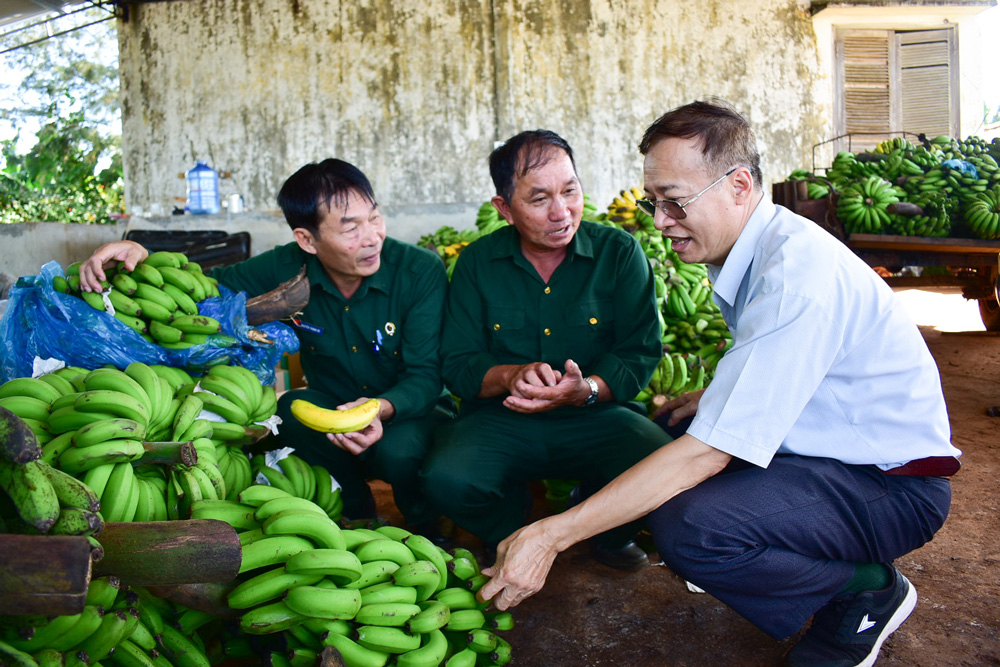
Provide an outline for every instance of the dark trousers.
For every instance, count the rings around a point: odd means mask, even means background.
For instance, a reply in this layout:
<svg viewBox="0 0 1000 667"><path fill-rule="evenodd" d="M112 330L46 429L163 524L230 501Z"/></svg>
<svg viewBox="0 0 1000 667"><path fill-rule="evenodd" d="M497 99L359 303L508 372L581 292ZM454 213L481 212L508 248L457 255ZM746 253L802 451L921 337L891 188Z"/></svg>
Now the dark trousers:
<svg viewBox="0 0 1000 667"><path fill-rule="evenodd" d="M888 476L874 466L852 466L830 459L784 455L775 457L766 470L735 460L726 470L670 500L646 517L662 559L675 573L707 591L775 638L782 639L795 633L819 609L853 576L854 563L888 563L928 542L944 522L950 506L951 490L947 478Z"/></svg>
<svg viewBox="0 0 1000 667"><path fill-rule="evenodd" d="M530 510L531 497L527 490L528 481L552 478L579 479L585 488L596 490L670 440L663 430L629 407L613 404L599 404L585 409L560 411L531 415L519 414L501 406L484 407L463 416L440 429L435 438L435 445L421 475L425 491L442 513L464 529L487 542L498 542L523 525ZM600 540L610 546L621 546L638 531L638 522L604 533Z"/></svg>
<svg viewBox="0 0 1000 667"><path fill-rule="evenodd" d="M434 520L439 515L431 509L419 488L418 473L431 446L433 430L450 418L444 411L436 409L428 416L400 421L394 420L385 426L382 439L357 457L342 450L329 441L325 434L306 428L290 414L291 400L302 399L323 407L333 409L340 402L316 390L302 389L287 392L280 397L277 413L283 421L278 430L280 445L294 448L297 455L312 464L326 467L341 486L344 503L343 514L349 518L372 517L375 511L374 501L366 480L372 478L384 480L392 486L394 501L408 524L412 526Z"/></svg>

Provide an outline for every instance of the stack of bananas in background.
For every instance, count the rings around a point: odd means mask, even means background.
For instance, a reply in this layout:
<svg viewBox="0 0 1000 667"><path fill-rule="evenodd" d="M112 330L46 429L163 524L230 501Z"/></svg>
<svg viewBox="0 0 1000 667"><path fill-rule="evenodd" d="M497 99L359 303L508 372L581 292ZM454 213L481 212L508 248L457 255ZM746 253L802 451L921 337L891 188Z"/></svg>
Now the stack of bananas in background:
<svg viewBox="0 0 1000 667"><path fill-rule="evenodd" d="M668 398L703 388L708 384L720 359L732 343L728 328L711 296L712 292L705 265L684 263L670 247L670 242L655 229L652 218L636 205L636 200L645 196L640 188L634 187L620 192L604 211L598 212L585 194L583 218L604 225L622 229L636 238L650 262L654 275L657 309L661 325L664 355L650 383L634 398L643 403L650 414ZM462 231L474 234L476 238L506 224L497 214L491 201L482 204L477 215L476 229ZM433 234L424 236L417 245L440 249L438 242L443 242L461 233L445 226ZM452 268L463 245L443 260Z"/></svg>
<svg viewBox="0 0 1000 667"><path fill-rule="evenodd" d="M940 136L915 145L903 137L897 137L881 142L870 154L840 151L823 178L801 168L792 172L787 180L807 180L809 199L837 197L836 212L847 233L879 233L909 236L944 237L967 237L992 240L1000 237L1000 139L988 143L980 137L971 136L964 140ZM906 215L890 210L890 204L898 202L914 203L923 211L915 215Z"/></svg>
<svg viewBox="0 0 1000 667"><path fill-rule="evenodd" d="M209 344L218 347L230 347L236 344L236 338L220 334L221 326L217 320L199 313L199 303L207 298L220 296L217 281L203 273L200 266L181 252L158 251L151 254L132 271L126 271L122 265L113 270L108 270L108 279L104 283L105 294L80 290L79 263L70 264L66 269L66 277L57 276L53 281L53 286L57 291L83 299L96 310L108 313L133 330L147 342L171 349L184 349L198 345Z"/></svg>

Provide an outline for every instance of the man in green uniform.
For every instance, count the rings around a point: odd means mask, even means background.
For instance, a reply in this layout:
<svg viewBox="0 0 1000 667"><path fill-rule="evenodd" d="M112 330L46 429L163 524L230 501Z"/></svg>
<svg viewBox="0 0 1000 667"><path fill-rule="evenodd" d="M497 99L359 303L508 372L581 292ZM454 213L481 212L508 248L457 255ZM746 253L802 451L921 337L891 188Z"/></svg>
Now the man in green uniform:
<svg viewBox="0 0 1000 667"><path fill-rule="evenodd" d="M637 241L623 231L582 221L583 195L570 146L555 133L540 130L518 134L490 155L490 171L498 194L491 200L510 226L476 241L463 251L456 265L450 289L442 341L444 384L461 399L460 419L440 429L422 475L425 492L447 516L490 546L523 525L530 506L527 481L548 478L580 479L584 492L594 491L671 439L660 427L626 405L648 382L662 353L651 269ZM649 564L645 553L632 540L637 528L635 524L601 535L590 544L594 557L611 566L629 570Z"/></svg>
<svg viewBox="0 0 1000 667"><path fill-rule="evenodd" d="M392 484L395 502L410 526L435 536L433 526L436 516L419 492L417 474L430 445L433 428L446 417L436 405L443 389L439 369L440 332L447 281L440 258L426 250L387 238L385 224L368 180L359 169L341 160L329 159L306 165L288 179L279 191L278 202L296 240L234 265L211 271L223 285L252 297L268 292L297 274L304 264L311 288L310 299L296 323L303 369L309 388L287 392L279 398L280 445L293 447L304 460L328 468L341 485L345 516L352 518L375 517L375 503L365 479L372 476ZM380 414L370 426L356 433L325 434L307 429L290 414L290 402L299 397L326 408L352 407L371 397L380 399ZM105 263L117 259L130 268L146 257L147 251L136 243L125 241L103 245L81 268L81 284L99 291Z"/></svg>

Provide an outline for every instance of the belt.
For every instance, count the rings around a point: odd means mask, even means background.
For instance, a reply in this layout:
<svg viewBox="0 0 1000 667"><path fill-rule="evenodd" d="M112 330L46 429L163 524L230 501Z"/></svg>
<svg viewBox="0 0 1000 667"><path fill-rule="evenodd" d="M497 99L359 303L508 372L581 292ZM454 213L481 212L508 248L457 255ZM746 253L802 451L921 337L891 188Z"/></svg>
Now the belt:
<svg viewBox="0 0 1000 667"><path fill-rule="evenodd" d="M933 476L948 477L957 473L961 466L960 460L953 456L934 456L913 460L900 466L887 470L882 470L886 475L916 476Z"/></svg>

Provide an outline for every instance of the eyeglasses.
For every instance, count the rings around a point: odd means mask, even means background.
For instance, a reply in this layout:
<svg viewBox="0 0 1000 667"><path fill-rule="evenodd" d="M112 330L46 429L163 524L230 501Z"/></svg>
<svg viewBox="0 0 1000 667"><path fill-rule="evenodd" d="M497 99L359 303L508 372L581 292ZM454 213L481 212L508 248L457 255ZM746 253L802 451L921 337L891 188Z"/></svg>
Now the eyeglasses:
<svg viewBox="0 0 1000 667"><path fill-rule="evenodd" d="M684 209L705 193L734 172L739 167L734 167L721 176L701 191L694 195L686 202L682 204L675 199L652 200L646 198L637 200L636 203L640 208L650 216L654 216L657 208L665 215L676 220L685 219L687 215Z"/></svg>

